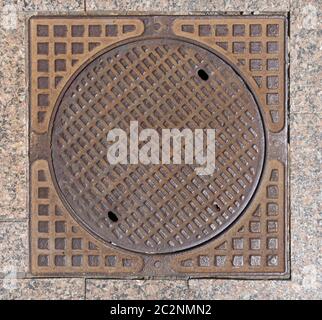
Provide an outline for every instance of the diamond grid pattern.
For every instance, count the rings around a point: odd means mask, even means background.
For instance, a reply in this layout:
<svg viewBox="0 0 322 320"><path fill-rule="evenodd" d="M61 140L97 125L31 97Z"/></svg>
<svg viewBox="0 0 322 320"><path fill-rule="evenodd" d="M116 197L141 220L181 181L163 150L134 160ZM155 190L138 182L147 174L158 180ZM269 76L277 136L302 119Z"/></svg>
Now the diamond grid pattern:
<svg viewBox="0 0 322 320"><path fill-rule="evenodd" d="M94 224L90 215L95 214L97 221L96 229L108 230L114 234L116 240L136 248L141 246L146 250L157 250L154 248L185 246L187 241L210 236L233 216L237 214L254 182L258 169L257 161L262 147L259 142L260 132L256 111L249 95L243 91L243 88L219 60L215 65L208 63L202 66L212 74L213 82L203 84L195 74L205 57L182 45L177 48L172 45L141 46L137 44L120 58L121 49L106 58L101 57L98 64L91 68L87 68L81 78L76 79L61 106L62 128L55 127L55 136L59 137L57 143L59 150L53 160L68 168L58 173L63 177L70 176L60 184L68 187L62 191L67 193L68 202L76 200L86 216L85 220ZM154 167L118 165L110 171L105 158L106 143L105 139L107 132L115 126L126 130L129 126L129 119L136 120L141 118L140 127L156 127L163 128L180 127L200 128L201 123L203 128L215 127L219 138L218 147L218 173L215 178L197 177L192 169L188 167L164 166ZM119 212L122 219L116 226L105 216L108 210ZM154 115L162 108L164 113L161 120ZM97 119L101 119L102 129L97 129L96 125ZM215 98L221 99L220 103L215 101L211 90L216 90ZM155 174L159 174L163 180L154 179ZM115 177L110 180L106 178L106 173ZM199 217L193 215L191 210L199 212ZM126 81L131 75L135 83ZM225 125L219 123L216 116L224 121ZM194 95L189 95L189 89L194 90ZM129 180L131 185L119 182ZM96 145L90 142L99 141ZM186 110L178 114L178 110ZM172 111L171 106L177 106ZM151 180L154 186L151 190ZM214 195L217 199L214 203Z"/></svg>
<svg viewBox="0 0 322 320"><path fill-rule="evenodd" d="M281 271L285 270L285 251L280 249L283 248L285 240L283 234L284 217L282 213L284 209L283 199L284 198L282 186L285 173L283 165L277 161L271 161L264 180L267 181L266 192L263 196L256 199L250 209L251 213L251 218L247 217L243 217L238 225L232 227L232 232L230 236L224 236L217 240L202 248L193 250L191 252L182 254L179 259L173 259L173 268L179 272L190 272L194 273L215 272L220 272L220 270L226 272L255 272L260 268L268 272Z"/></svg>
<svg viewBox="0 0 322 320"><path fill-rule="evenodd" d="M224 23L217 19L193 19L185 18L183 19L177 19L173 25L173 30L175 34L193 39L210 46L222 53L236 65L254 81L254 88L264 108L270 130L274 132L278 132L284 128L284 116L285 112L284 97L284 67L283 63L284 59L284 36L284 19L255 19L251 21L247 19L225 19Z"/></svg>

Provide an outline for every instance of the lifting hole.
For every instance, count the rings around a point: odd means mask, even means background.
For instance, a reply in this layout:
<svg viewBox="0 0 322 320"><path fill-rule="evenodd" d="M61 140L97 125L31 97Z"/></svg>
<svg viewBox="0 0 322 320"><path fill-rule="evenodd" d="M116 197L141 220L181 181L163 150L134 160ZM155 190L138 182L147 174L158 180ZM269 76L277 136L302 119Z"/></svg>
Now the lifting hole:
<svg viewBox="0 0 322 320"><path fill-rule="evenodd" d="M209 79L209 75L208 74L205 70L201 69L198 70L198 75L202 80L207 81Z"/></svg>
<svg viewBox="0 0 322 320"><path fill-rule="evenodd" d="M109 219L113 222L117 222L118 221L118 217L117 216L114 212L110 211L109 210L108 215Z"/></svg>

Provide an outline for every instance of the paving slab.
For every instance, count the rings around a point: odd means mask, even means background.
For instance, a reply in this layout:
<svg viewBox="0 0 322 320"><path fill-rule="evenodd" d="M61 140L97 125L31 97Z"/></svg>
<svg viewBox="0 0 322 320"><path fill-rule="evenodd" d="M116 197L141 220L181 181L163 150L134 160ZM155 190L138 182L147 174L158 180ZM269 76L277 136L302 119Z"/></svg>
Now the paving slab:
<svg viewBox="0 0 322 320"><path fill-rule="evenodd" d="M29 268L28 251L29 244L28 243L28 226L27 222L0 222L0 278L7 277L12 278L17 278L22 276L27 273Z"/></svg>
<svg viewBox="0 0 322 320"><path fill-rule="evenodd" d="M8 278L0 280L0 299L3 300L83 300L85 297L85 286L84 279L72 279L74 278L66 279L12 279Z"/></svg>

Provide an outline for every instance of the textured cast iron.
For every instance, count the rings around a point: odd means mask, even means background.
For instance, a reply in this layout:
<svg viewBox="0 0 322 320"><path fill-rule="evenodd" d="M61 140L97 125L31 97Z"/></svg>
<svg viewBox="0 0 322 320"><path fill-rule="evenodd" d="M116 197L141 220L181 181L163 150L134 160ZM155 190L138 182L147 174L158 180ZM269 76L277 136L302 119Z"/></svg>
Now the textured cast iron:
<svg viewBox="0 0 322 320"><path fill-rule="evenodd" d="M215 54L197 45L177 39L159 38L142 40L124 44L106 52L88 64L74 79L61 99L53 125L52 140L52 154L54 171L62 197L66 200L73 214L100 238L123 248L146 253L160 253L173 252L195 246L215 236L227 227L240 215L250 199L257 185L261 172L264 154L264 131L258 106L243 81L230 66ZM212 175L197 176L193 165L146 165L142 164L110 165L107 160L107 133L114 128L122 128L129 134L130 121L139 121L139 130L146 128L161 129L216 129L216 170ZM200 69L208 75L208 80L200 77Z"/></svg>
<svg viewBox="0 0 322 320"><path fill-rule="evenodd" d="M281 16L149 16L35 16L29 20L30 132L30 266L32 274L38 276L81 275L128 278L188 278L195 277L286 278L289 274L288 243L286 78L286 18ZM212 176L196 176L193 165L109 165L106 161L106 132L118 126L128 132L130 120L138 120L140 128L216 129L216 170Z"/></svg>

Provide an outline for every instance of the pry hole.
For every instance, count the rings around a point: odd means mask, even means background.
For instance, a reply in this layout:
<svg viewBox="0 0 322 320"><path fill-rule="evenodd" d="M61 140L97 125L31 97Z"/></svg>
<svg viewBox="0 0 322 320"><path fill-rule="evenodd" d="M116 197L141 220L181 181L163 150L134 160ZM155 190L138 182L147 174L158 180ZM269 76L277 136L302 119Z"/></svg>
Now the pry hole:
<svg viewBox="0 0 322 320"><path fill-rule="evenodd" d="M108 215L109 219L113 222L117 222L118 221L118 217L117 216L114 212L110 211L109 210Z"/></svg>
<svg viewBox="0 0 322 320"><path fill-rule="evenodd" d="M209 76L205 70L201 69L199 70L198 71L198 75L202 80L207 81L209 78Z"/></svg>

